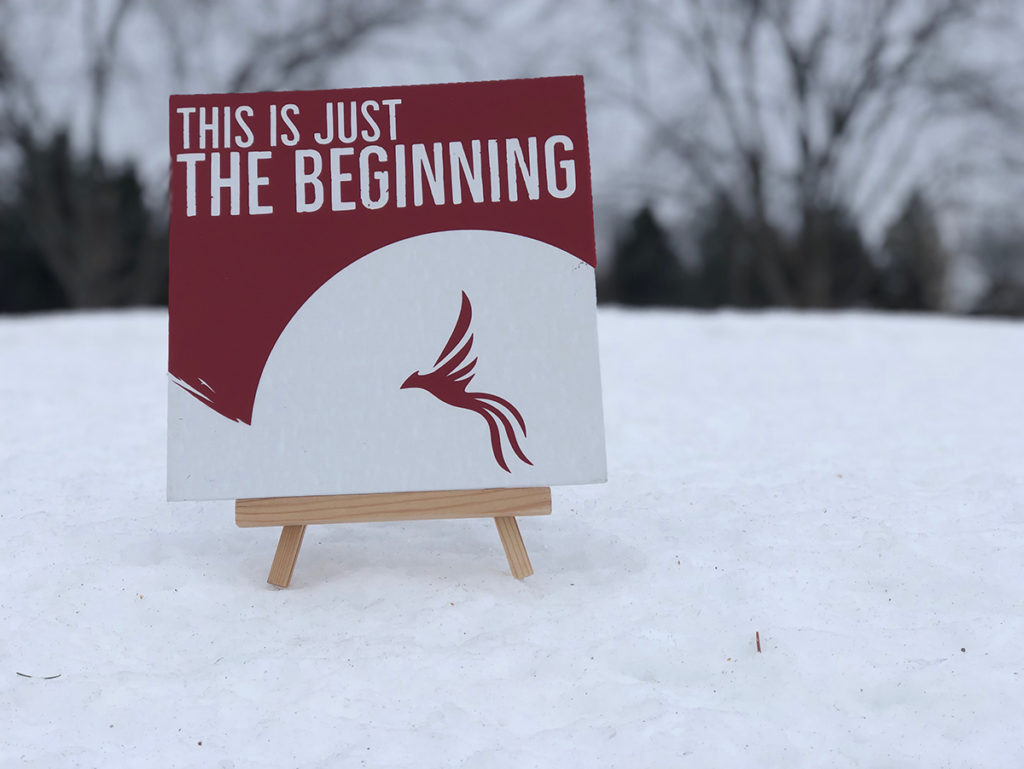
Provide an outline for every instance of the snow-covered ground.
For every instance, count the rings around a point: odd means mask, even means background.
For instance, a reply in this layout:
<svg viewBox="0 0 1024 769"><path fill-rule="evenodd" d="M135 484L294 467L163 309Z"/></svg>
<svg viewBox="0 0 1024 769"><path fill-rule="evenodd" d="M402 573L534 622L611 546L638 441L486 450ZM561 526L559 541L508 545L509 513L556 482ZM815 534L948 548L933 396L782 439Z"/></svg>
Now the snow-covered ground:
<svg viewBox="0 0 1024 769"><path fill-rule="evenodd" d="M510 578L494 526L487 520L310 528L290 590L265 585L277 531L235 529L231 504L165 502L166 315L157 311L0 319L0 523L4 580L0 594L0 767L675 767L1011 767L1024 763L1024 324L864 315L634 313L603 309L600 318L610 481L606 486L555 489L555 514L520 522L537 574L522 583Z"/></svg>

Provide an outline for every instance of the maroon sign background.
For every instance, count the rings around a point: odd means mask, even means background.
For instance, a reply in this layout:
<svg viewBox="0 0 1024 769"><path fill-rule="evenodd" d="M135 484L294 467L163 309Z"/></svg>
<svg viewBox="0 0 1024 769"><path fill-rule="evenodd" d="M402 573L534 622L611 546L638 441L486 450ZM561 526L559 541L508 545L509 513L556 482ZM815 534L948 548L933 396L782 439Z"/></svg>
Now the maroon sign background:
<svg viewBox="0 0 1024 769"><path fill-rule="evenodd" d="M298 309L326 281L359 258L387 244L420 234L453 229L481 229L508 232L545 241L595 266L590 179L583 82L581 76L524 80L283 93L172 96L170 100L171 215L169 371L176 381L225 417L250 424L256 391L264 365L278 337ZM396 147L401 144L409 166L409 147L460 142L467 150L475 139L483 144L484 198L476 202L463 184L461 204L454 203L448 154L444 156L444 203L439 205L425 189L421 205L414 205L413 174L406 172L406 206L398 207ZM533 200L520 178L516 201L509 200L505 141L516 138L525 152L530 137L536 137L541 191ZM323 205L316 211L297 211L296 151L317 149L322 156ZM360 203L358 158L368 144L380 147L388 159L372 156L372 169L390 172L389 203L373 209ZM545 141L552 136L568 137L572 146L557 144L558 158L574 160L575 189L562 198L545 189L547 173L557 173L556 187L566 192L565 170L545 168ZM328 138L326 106L339 102L348 117L351 103L378 105L359 108L356 123L344 127L361 129L354 141L340 141L335 122L332 141L320 144L314 137ZM237 153L240 199L237 212L232 212L231 189L222 184L217 191L221 211L212 215L211 166L219 161L221 180L231 173L232 153ZM343 186L347 210L332 210L331 147L352 147L342 159L350 176ZM250 152L270 152L257 160L255 194L249 178ZM491 168L487 140L496 140L502 154L497 168ZM489 177L500 173L499 201L493 202ZM206 119L200 147L200 116ZM275 115L276 132L271 133L270 113ZM377 126L364 120L365 108Z"/></svg>

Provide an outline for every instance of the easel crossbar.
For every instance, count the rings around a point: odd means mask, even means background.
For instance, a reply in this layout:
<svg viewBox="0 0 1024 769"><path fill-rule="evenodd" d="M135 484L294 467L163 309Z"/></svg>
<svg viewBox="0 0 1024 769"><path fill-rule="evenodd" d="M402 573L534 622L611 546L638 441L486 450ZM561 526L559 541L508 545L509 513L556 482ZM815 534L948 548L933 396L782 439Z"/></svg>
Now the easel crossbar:
<svg viewBox="0 0 1024 769"><path fill-rule="evenodd" d="M236 501L236 525L240 527L293 526L316 524L447 519L547 515L551 513L551 493L548 487L417 492L240 499Z"/></svg>

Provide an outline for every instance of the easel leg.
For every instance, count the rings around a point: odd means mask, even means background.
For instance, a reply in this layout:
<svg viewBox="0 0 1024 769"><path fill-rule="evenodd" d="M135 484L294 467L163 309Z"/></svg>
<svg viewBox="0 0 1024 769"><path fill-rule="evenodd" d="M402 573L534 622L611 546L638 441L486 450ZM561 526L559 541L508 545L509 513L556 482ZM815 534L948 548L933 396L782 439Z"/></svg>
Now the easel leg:
<svg viewBox="0 0 1024 769"><path fill-rule="evenodd" d="M522 579L534 573L514 515L494 518L507 558L512 575L518 579Z"/></svg>
<svg viewBox="0 0 1024 769"><path fill-rule="evenodd" d="M283 527L276 552L268 578L268 583L284 588L289 586L294 568L306 529L306 525L287 525Z"/></svg>

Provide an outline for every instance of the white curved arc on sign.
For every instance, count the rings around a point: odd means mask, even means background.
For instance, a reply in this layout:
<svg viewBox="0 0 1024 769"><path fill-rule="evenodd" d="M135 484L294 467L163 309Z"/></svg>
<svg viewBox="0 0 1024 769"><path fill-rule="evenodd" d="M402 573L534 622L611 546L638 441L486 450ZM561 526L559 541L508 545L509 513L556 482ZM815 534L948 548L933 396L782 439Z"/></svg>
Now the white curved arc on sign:
<svg viewBox="0 0 1024 769"><path fill-rule="evenodd" d="M420 236L389 245L359 260L327 281L297 312L274 346L259 382L251 426L235 425L222 418L192 420L199 433L189 437L188 445L206 447L188 463L205 475L208 496L239 496L240 485L251 496L547 485L596 481L604 478L603 430L594 320L594 273L574 256L537 240L492 231L449 231ZM494 459L487 424L478 413L449 405L424 390L400 387L414 371L430 371L459 315L462 291L471 299L474 369L472 389L509 399L523 415L529 430L521 445L533 466L515 460L504 471Z"/></svg>

